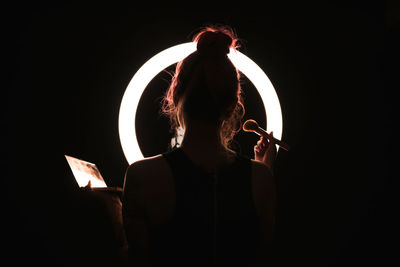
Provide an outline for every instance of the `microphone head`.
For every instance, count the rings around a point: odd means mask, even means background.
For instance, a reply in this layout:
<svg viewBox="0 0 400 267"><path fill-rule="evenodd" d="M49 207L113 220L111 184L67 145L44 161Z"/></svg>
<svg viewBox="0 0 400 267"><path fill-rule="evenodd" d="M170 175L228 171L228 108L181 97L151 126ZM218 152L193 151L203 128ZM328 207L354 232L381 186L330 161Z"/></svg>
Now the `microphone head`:
<svg viewBox="0 0 400 267"><path fill-rule="evenodd" d="M256 131L259 127L258 123L254 120L249 119L249 120L246 121L243 125L243 130L247 132L252 132Z"/></svg>

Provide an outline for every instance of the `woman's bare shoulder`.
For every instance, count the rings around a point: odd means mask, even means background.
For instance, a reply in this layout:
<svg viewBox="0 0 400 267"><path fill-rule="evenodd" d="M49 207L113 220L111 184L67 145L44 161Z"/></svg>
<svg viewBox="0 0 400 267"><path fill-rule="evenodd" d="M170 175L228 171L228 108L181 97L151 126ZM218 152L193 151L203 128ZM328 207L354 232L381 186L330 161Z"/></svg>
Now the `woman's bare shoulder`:
<svg viewBox="0 0 400 267"><path fill-rule="evenodd" d="M136 198L136 203L146 203L142 206L146 211L146 215L151 225L160 225L166 222L171 216L175 201L174 194L175 193L174 189L173 178L168 164L165 158L161 154L153 157L143 159L135 162L128 167L125 179L124 193L125 199L125 205L129 205L129 198L132 197Z"/></svg>
<svg viewBox="0 0 400 267"><path fill-rule="evenodd" d="M169 168L167 163L162 154L136 161L129 166L126 173L126 177L129 179L140 179L138 180L144 179L147 181L155 179L168 173Z"/></svg>
<svg viewBox="0 0 400 267"><path fill-rule="evenodd" d="M129 166L128 169L137 169L150 167L154 166L161 165L166 162L165 161L163 155L160 154L155 156L149 157L136 161Z"/></svg>

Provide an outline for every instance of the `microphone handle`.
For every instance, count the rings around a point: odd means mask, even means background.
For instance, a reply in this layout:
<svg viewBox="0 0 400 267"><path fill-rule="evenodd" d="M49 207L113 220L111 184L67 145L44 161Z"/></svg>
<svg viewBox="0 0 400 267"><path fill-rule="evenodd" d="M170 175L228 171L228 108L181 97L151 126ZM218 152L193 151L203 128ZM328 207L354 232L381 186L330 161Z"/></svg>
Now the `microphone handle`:
<svg viewBox="0 0 400 267"><path fill-rule="evenodd" d="M290 150L290 146L286 143L268 134L265 130L260 127L259 127L256 133L270 140L272 139L272 141L278 145L283 149L287 151L288 151Z"/></svg>

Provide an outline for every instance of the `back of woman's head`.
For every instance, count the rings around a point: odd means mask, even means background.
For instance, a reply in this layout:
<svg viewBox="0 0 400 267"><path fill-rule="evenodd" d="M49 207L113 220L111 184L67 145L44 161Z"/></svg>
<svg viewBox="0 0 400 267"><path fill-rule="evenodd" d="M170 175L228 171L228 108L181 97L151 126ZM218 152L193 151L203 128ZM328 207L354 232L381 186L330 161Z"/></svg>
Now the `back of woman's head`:
<svg viewBox="0 0 400 267"><path fill-rule="evenodd" d="M244 109L241 97L240 76L238 71L227 56L231 49L236 49L236 38L232 30L226 27L208 27L199 32L192 40L197 43L197 50L177 64L176 70L170 86L163 101L163 112L169 116L172 128L176 129L179 127L186 128L187 121L191 120L215 125L219 127L221 143L227 147L240 127L241 120L244 114Z"/></svg>

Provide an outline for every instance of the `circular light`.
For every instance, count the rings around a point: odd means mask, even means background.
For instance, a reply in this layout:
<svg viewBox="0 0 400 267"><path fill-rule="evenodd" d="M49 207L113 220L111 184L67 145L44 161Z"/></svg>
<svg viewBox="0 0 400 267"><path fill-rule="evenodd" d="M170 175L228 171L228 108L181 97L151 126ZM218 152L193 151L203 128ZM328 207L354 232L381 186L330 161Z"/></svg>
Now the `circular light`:
<svg viewBox="0 0 400 267"><path fill-rule="evenodd" d="M139 69L133 77L128 85L121 102L119 114L119 135L122 148L125 156L129 164L144 158L137 141L135 123L136 112L142 93L153 78L160 72L169 66L182 60L196 50L196 43L190 42L177 45L164 50L151 58ZM278 97L272 84L267 76L258 65L249 58L238 51L231 49L228 56L237 69L241 71L253 84L257 89L262 99L266 111L267 131L273 131L276 138L280 139L282 135L282 117L280 103Z"/></svg>

